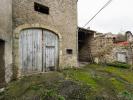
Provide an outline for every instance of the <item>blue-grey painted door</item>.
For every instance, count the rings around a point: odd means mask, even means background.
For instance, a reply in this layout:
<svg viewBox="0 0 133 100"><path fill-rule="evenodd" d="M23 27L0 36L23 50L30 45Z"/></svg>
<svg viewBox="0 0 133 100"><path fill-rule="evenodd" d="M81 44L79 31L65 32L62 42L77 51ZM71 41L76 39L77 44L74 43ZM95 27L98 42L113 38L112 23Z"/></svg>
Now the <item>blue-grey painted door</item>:
<svg viewBox="0 0 133 100"><path fill-rule="evenodd" d="M44 38L44 46L42 47L44 47L43 51L44 57L42 57L46 59L45 60L43 66L46 71L54 70L57 66L58 64L58 39L57 35L56 35L49 31L44 30L43 32L44 36L43 34Z"/></svg>
<svg viewBox="0 0 133 100"><path fill-rule="evenodd" d="M21 31L20 36L20 55L21 67L22 74L28 74L32 73L48 71L52 70L56 68L58 64L58 36L53 33L49 31L41 29L28 29Z"/></svg>

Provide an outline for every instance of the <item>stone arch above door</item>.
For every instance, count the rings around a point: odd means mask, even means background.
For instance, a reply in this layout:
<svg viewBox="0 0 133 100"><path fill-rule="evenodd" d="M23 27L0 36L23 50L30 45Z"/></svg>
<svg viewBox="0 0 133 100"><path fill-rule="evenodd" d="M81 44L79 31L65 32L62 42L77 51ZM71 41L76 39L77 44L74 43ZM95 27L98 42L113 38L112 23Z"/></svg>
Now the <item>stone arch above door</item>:
<svg viewBox="0 0 133 100"><path fill-rule="evenodd" d="M56 34L59 38L59 65L60 67L60 63L62 59L62 37L60 33L54 28L53 27L40 24L24 24L26 25L22 25L18 27L14 30L13 37L13 78L15 79L20 77L21 75L20 66L20 62L19 58L20 60L19 49L19 36L21 31L25 29L33 28L37 28L44 29L48 30Z"/></svg>
<svg viewBox="0 0 133 100"><path fill-rule="evenodd" d="M18 38L19 38L19 35L17 34L19 34L21 30L29 28L41 28L49 30L53 32L59 36L59 40L62 41L62 37L60 33L60 32L57 31L56 28L55 28L51 26L44 25L40 24L23 24L25 25L21 25L15 29L13 33L14 33L13 36L13 37Z"/></svg>

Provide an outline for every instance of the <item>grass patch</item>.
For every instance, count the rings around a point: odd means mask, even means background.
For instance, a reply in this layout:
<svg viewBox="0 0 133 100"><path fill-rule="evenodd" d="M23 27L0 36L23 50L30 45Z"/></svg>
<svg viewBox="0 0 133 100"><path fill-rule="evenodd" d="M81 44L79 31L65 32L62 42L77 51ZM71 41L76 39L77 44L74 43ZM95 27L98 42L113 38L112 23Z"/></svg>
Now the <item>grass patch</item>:
<svg viewBox="0 0 133 100"><path fill-rule="evenodd" d="M4 94L0 95L0 100L1 100L1 98L5 100L74 100L87 100L86 97L87 99L86 95L90 92L90 88L89 86L76 81L72 80L65 79L65 77L62 73L54 72L53 73L49 73L45 74L35 75L27 77L24 77L20 80L10 83L6 90Z"/></svg>
<svg viewBox="0 0 133 100"><path fill-rule="evenodd" d="M79 69L66 69L59 73L60 72L52 72L44 74L34 75L26 77L24 77L21 79L17 81L10 83L6 89L5 93L0 94L0 100L2 100L2 98L6 100L36 100L85 100L118 100L118 97L117 97L119 93L123 93L121 97L119 97L123 99L121 100L127 100L125 99L124 93L126 93L122 91L129 91L128 96L132 96L132 88L130 88L131 85L127 88L127 84L123 82L120 81L119 78L127 82L128 83L132 84L133 82L133 73L126 69L99 65L91 64Z"/></svg>
<svg viewBox="0 0 133 100"><path fill-rule="evenodd" d="M131 66L131 65L124 63L118 62L114 62L112 63L107 63L108 66L111 66L121 68L125 68L129 69Z"/></svg>
<svg viewBox="0 0 133 100"><path fill-rule="evenodd" d="M125 85L116 79L114 78L110 78L111 84L112 82L114 89L115 87L116 92L119 93L123 91L125 91Z"/></svg>
<svg viewBox="0 0 133 100"><path fill-rule="evenodd" d="M120 98L124 98L121 100L133 100L133 94L127 91L123 91L125 92L121 92L119 95Z"/></svg>
<svg viewBox="0 0 133 100"><path fill-rule="evenodd" d="M111 67L107 67L102 70L104 70L108 72L116 75L117 76L122 78L131 84L133 84L133 72L128 70L124 70L117 68Z"/></svg>
<svg viewBox="0 0 133 100"><path fill-rule="evenodd" d="M85 68L89 68L87 69L91 68L99 72L102 71L104 74L106 72L110 74L110 75L114 75L123 79L131 84L133 84L133 71L132 71L128 69L119 68L111 66L106 66L108 65L104 66L95 64L90 64L92 65L89 65Z"/></svg>
<svg viewBox="0 0 133 100"><path fill-rule="evenodd" d="M4 96L6 100L10 100L10 99L12 100L17 98L22 99L22 98L27 99L27 97L30 99L38 98L41 99L39 98L49 97L49 95L52 97L51 95L53 95L53 97L59 97L58 94L57 92L56 94L58 83L59 85L59 80L63 79L62 78L62 74L55 72L53 73L49 73L45 74L35 75L27 77L25 77L20 80L10 83L8 87L6 88L6 92L3 94L6 96Z"/></svg>
<svg viewBox="0 0 133 100"><path fill-rule="evenodd" d="M81 69L82 70L78 69L77 70L75 69L68 69L70 70L66 70L62 73L64 73L67 79L70 79L81 82L82 84L86 84L90 86L94 89L97 90L98 86L98 85L94 79L91 74L86 71Z"/></svg>

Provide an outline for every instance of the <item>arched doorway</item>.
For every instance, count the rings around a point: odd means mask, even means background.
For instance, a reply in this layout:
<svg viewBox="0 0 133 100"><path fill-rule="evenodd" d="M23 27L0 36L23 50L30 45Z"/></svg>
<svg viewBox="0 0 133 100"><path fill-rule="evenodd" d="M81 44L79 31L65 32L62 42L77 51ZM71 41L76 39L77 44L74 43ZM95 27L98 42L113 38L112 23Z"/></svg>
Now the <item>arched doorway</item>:
<svg viewBox="0 0 133 100"><path fill-rule="evenodd" d="M20 58L21 64L20 68L22 72L22 74L26 74L39 72L52 71L56 69L58 65L58 36L52 32L47 30L41 29L24 29L26 30L22 30L20 34Z"/></svg>
<svg viewBox="0 0 133 100"><path fill-rule="evenodd" d="M5 52L5 42L2 40L0 40L0 88L3 88L5 85L5 58L4 60Z"/></svg>

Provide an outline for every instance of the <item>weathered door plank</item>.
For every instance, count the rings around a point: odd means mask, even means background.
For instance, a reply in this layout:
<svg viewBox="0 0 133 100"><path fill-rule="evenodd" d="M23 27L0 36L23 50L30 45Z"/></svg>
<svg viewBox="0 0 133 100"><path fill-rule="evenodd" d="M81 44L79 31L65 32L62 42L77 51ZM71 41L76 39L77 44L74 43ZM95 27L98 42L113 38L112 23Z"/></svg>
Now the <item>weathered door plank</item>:
<svg viewBox="0 0 133 100"><path fill-rule="evenodd" d="M47 71L52 70L49 68L55 68L57 66L58 60L58 36L53 33L49 31L40 29L25 29L27 30L23 30L20 35L20 56L21 69L23 74L36 72Z"/></svg>

